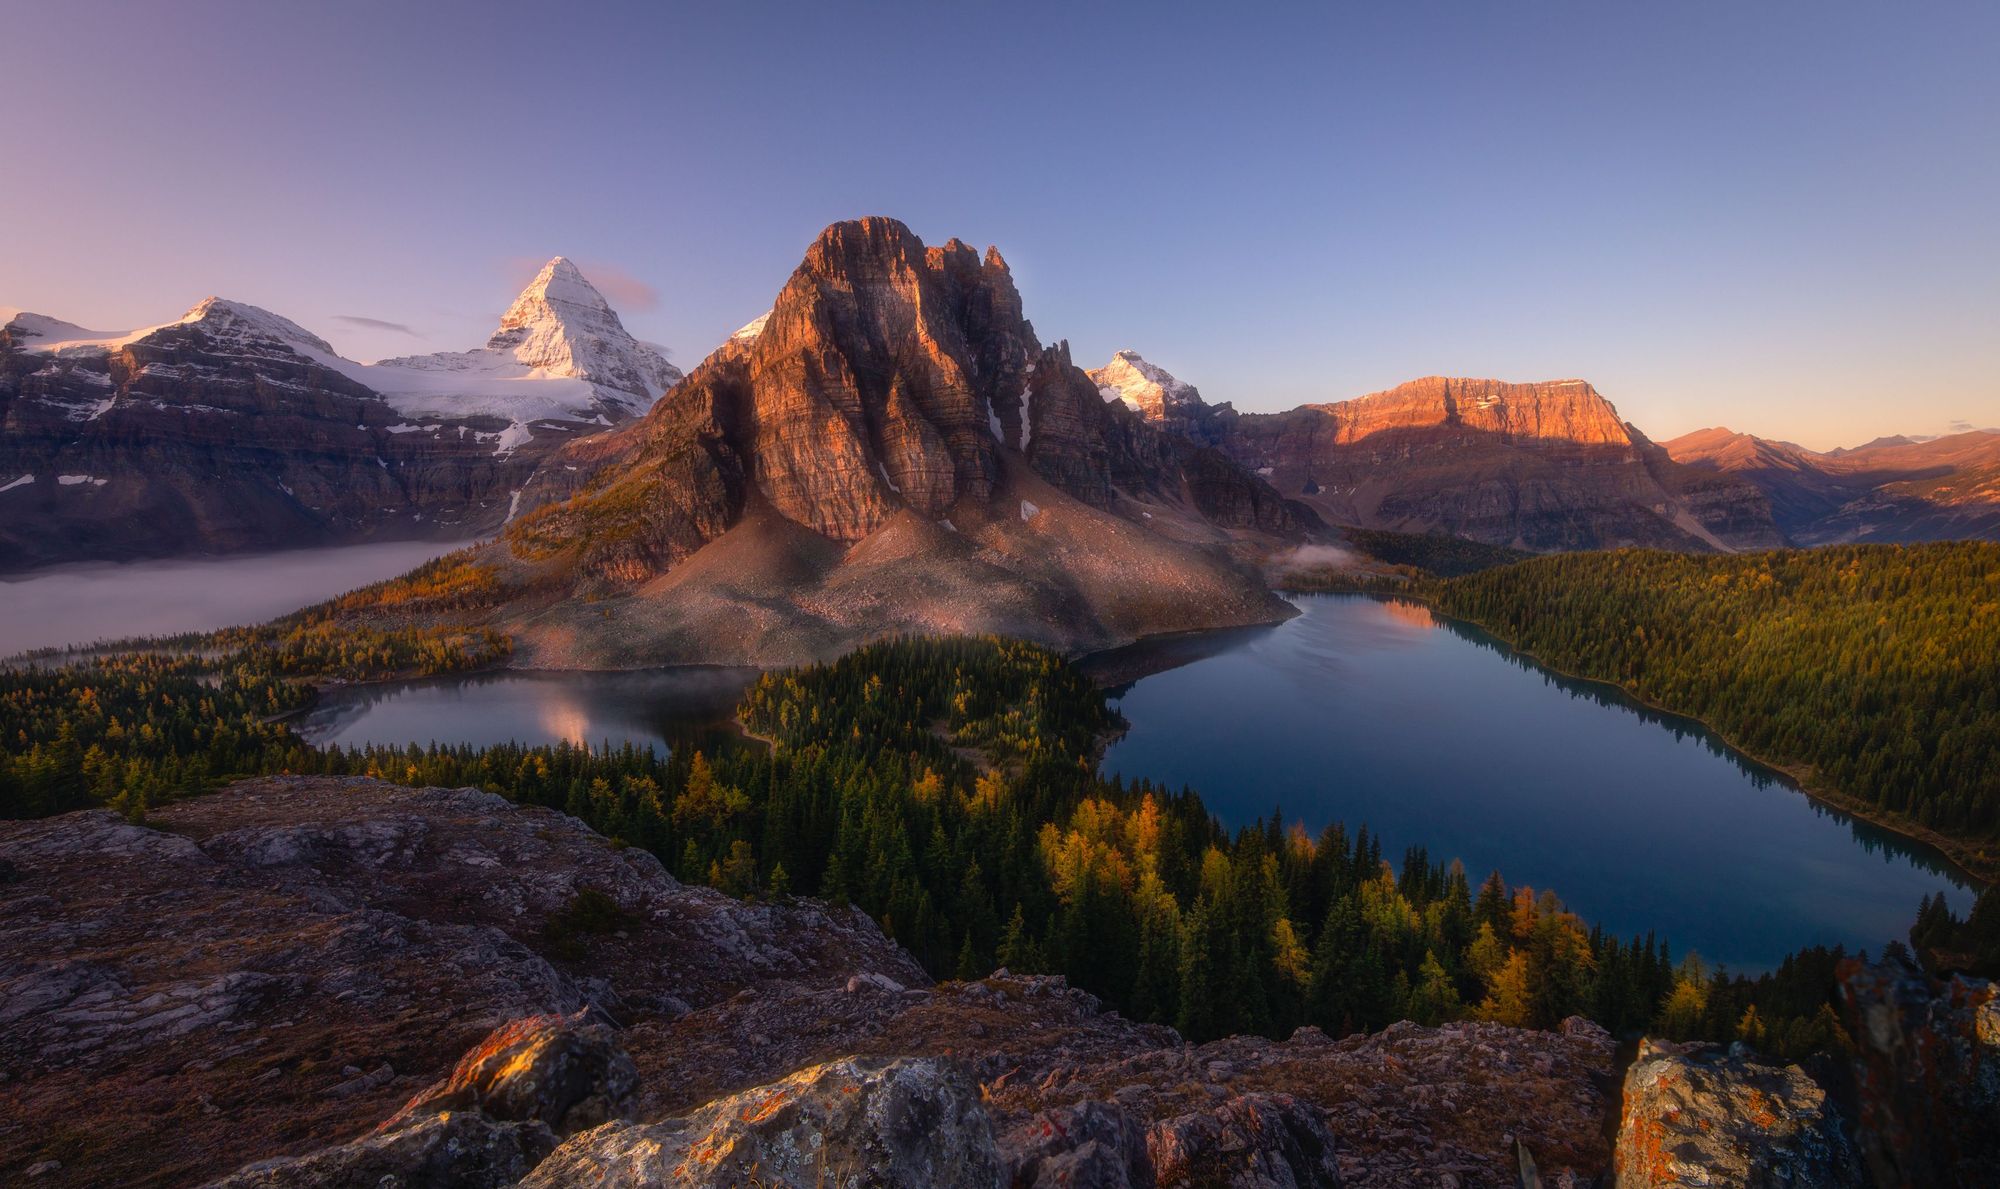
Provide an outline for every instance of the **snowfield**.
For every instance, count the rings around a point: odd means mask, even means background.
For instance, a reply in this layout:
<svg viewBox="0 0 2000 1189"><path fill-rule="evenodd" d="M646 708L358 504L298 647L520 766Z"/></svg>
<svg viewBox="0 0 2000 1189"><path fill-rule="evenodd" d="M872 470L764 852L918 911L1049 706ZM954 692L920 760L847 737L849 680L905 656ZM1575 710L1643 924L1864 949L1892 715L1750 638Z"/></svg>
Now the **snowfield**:
<svg viewBox="0 0 2000 1189"><path fill-rule="evenodd" d="M555 257L514 301L484 348L360 363L340 356L329 343L287 319L259 307L215 297L205 299L175 321L131 331L95 331L43 315L0 308L0 325L11 326L30 351L57 359L110 354L172 327L198 324L215 339L248 356L270 355L275 343L373 391L406 420L389 428L397 434L437 428L438 421L485 416L509 423L504 431L478 434L500 454L513 451L533 438L531 426L548 421L609 427L638 416L682 376L660 349L632 338L603 297L565 257ZM113 405L109 399L70 414L73 420L94 420Z"/></svg>

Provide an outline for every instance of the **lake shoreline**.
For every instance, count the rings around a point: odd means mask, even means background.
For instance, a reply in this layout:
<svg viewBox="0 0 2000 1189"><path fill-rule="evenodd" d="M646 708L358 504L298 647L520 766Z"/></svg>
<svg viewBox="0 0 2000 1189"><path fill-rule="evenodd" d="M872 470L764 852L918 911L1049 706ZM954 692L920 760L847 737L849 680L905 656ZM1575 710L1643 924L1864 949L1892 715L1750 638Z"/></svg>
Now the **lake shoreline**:
<svg viewBox="0 0 2000 1189"><path fill-rule="evenodd" d="M1564 670L1519 646L1488 625L1472 619L1445 613L1431 599L1413 593L1349 592L1303 592L1411 602L1423 606L1441 618L1476 628L1546 671L1573 681L1603 686L1648 709L1697 724L1745 758L1773 772L1782 774L1799 793L1827 808L1843 813L1903 838L1938 850L1963 877L1983 888L2000 882L2000 856L1978 848L1974 843L1945 835L1827 785L1810 766L1784 764L1754 753L1703 717L1652 700L1619 682Z"/></svg>

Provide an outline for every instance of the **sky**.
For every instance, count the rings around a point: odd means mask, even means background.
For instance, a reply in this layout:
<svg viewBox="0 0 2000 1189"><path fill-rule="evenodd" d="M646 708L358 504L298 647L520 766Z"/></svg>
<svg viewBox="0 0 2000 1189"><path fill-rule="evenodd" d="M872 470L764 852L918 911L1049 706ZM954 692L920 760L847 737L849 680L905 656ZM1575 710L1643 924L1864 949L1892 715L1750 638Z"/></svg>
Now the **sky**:
<svg viewBox="0 0 2000 1189"><path fill-rule="evenodd" d="M105 330L164 322L212 292L282 312L357 359L477 346L541 261L565 253L600 284L633 331L689 366L768 303L823 225L863 214L895 215L931 244L953 237L1002 248L1042 339L1067 339L1085 367L1128 347L1246 411L1347 398L1428 374L1589 380L1656 440L1713 424L1823 447L2000 422L2000 4L1791 2L1206 4L864 3L283 3L0 0L10 145L0 166L0 301Z"/></svg>

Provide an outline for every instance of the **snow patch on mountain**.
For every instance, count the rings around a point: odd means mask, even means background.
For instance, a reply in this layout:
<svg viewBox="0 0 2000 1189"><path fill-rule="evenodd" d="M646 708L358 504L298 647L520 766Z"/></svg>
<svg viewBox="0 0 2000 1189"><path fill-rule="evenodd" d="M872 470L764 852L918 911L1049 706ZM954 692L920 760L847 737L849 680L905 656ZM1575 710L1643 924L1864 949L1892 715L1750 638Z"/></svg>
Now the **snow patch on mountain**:
<svg viewBox="0 0 2000 1189"><path fill-rule="evenodd" d="M1198 390L1130 350L1119 350L1106 366L1087 372L1105 400L1118 400L1150 419L1160 419L1180 409L1204 405Z"/></svg>
<svg viewBox="0 0 2000 1189"><path fill-rule="evenodd" d="M751 342L761 335L774 311L768 310L730 335L730 342Z"/></svg>
<svg viewBox="0 0 2000 1189"><path fill-rule="evenodd" d="M568 259L556 256L517 297L484 348L389 359L368 365L341 357L328 342L286 318L256 306L217 297L205 298L175 321L133 330L101 331L14 308L0 309L0 321L28 351L58 359L109 354L175 327L196 326L229 352L249 358L300 355L375 392L405 420L395 430L406 433L430 421L480 416L507 420L507 430L479 435L504 453L530 441L537 422L580 422L608 426L639 416L682 375L659 348L632 338L604 298ZM111 405L109 400L71 411L72 420L91 420Z"/></svg>

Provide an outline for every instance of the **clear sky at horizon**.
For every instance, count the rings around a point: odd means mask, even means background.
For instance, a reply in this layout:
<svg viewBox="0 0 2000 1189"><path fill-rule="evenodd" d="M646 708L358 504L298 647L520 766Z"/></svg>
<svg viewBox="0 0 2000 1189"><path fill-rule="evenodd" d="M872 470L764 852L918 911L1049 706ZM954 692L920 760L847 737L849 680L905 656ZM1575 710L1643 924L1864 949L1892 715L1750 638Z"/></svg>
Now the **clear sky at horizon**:
<svg viewBox="0 0 2000 1189"><path fill-rule="evenodd" d="M764 308L822 225L859 214L894 214L933 244L955 235L1006 254L1043 340L1067 339L1086 367L1127 346L1244 410L1344 398L1426 374L1588 379L1655 438L1718 424L1825 448L1885 435L2000 424L2000 4L1411 2L1291 6L1144 4L305 4L0 0L0 77L8 80L10 144L0 168L0 303L116 329L165 321L211 292L275 309L360 359L476 345L541 260L566 253L604 288L636 335L667 344L684 367Z"/></svg>

